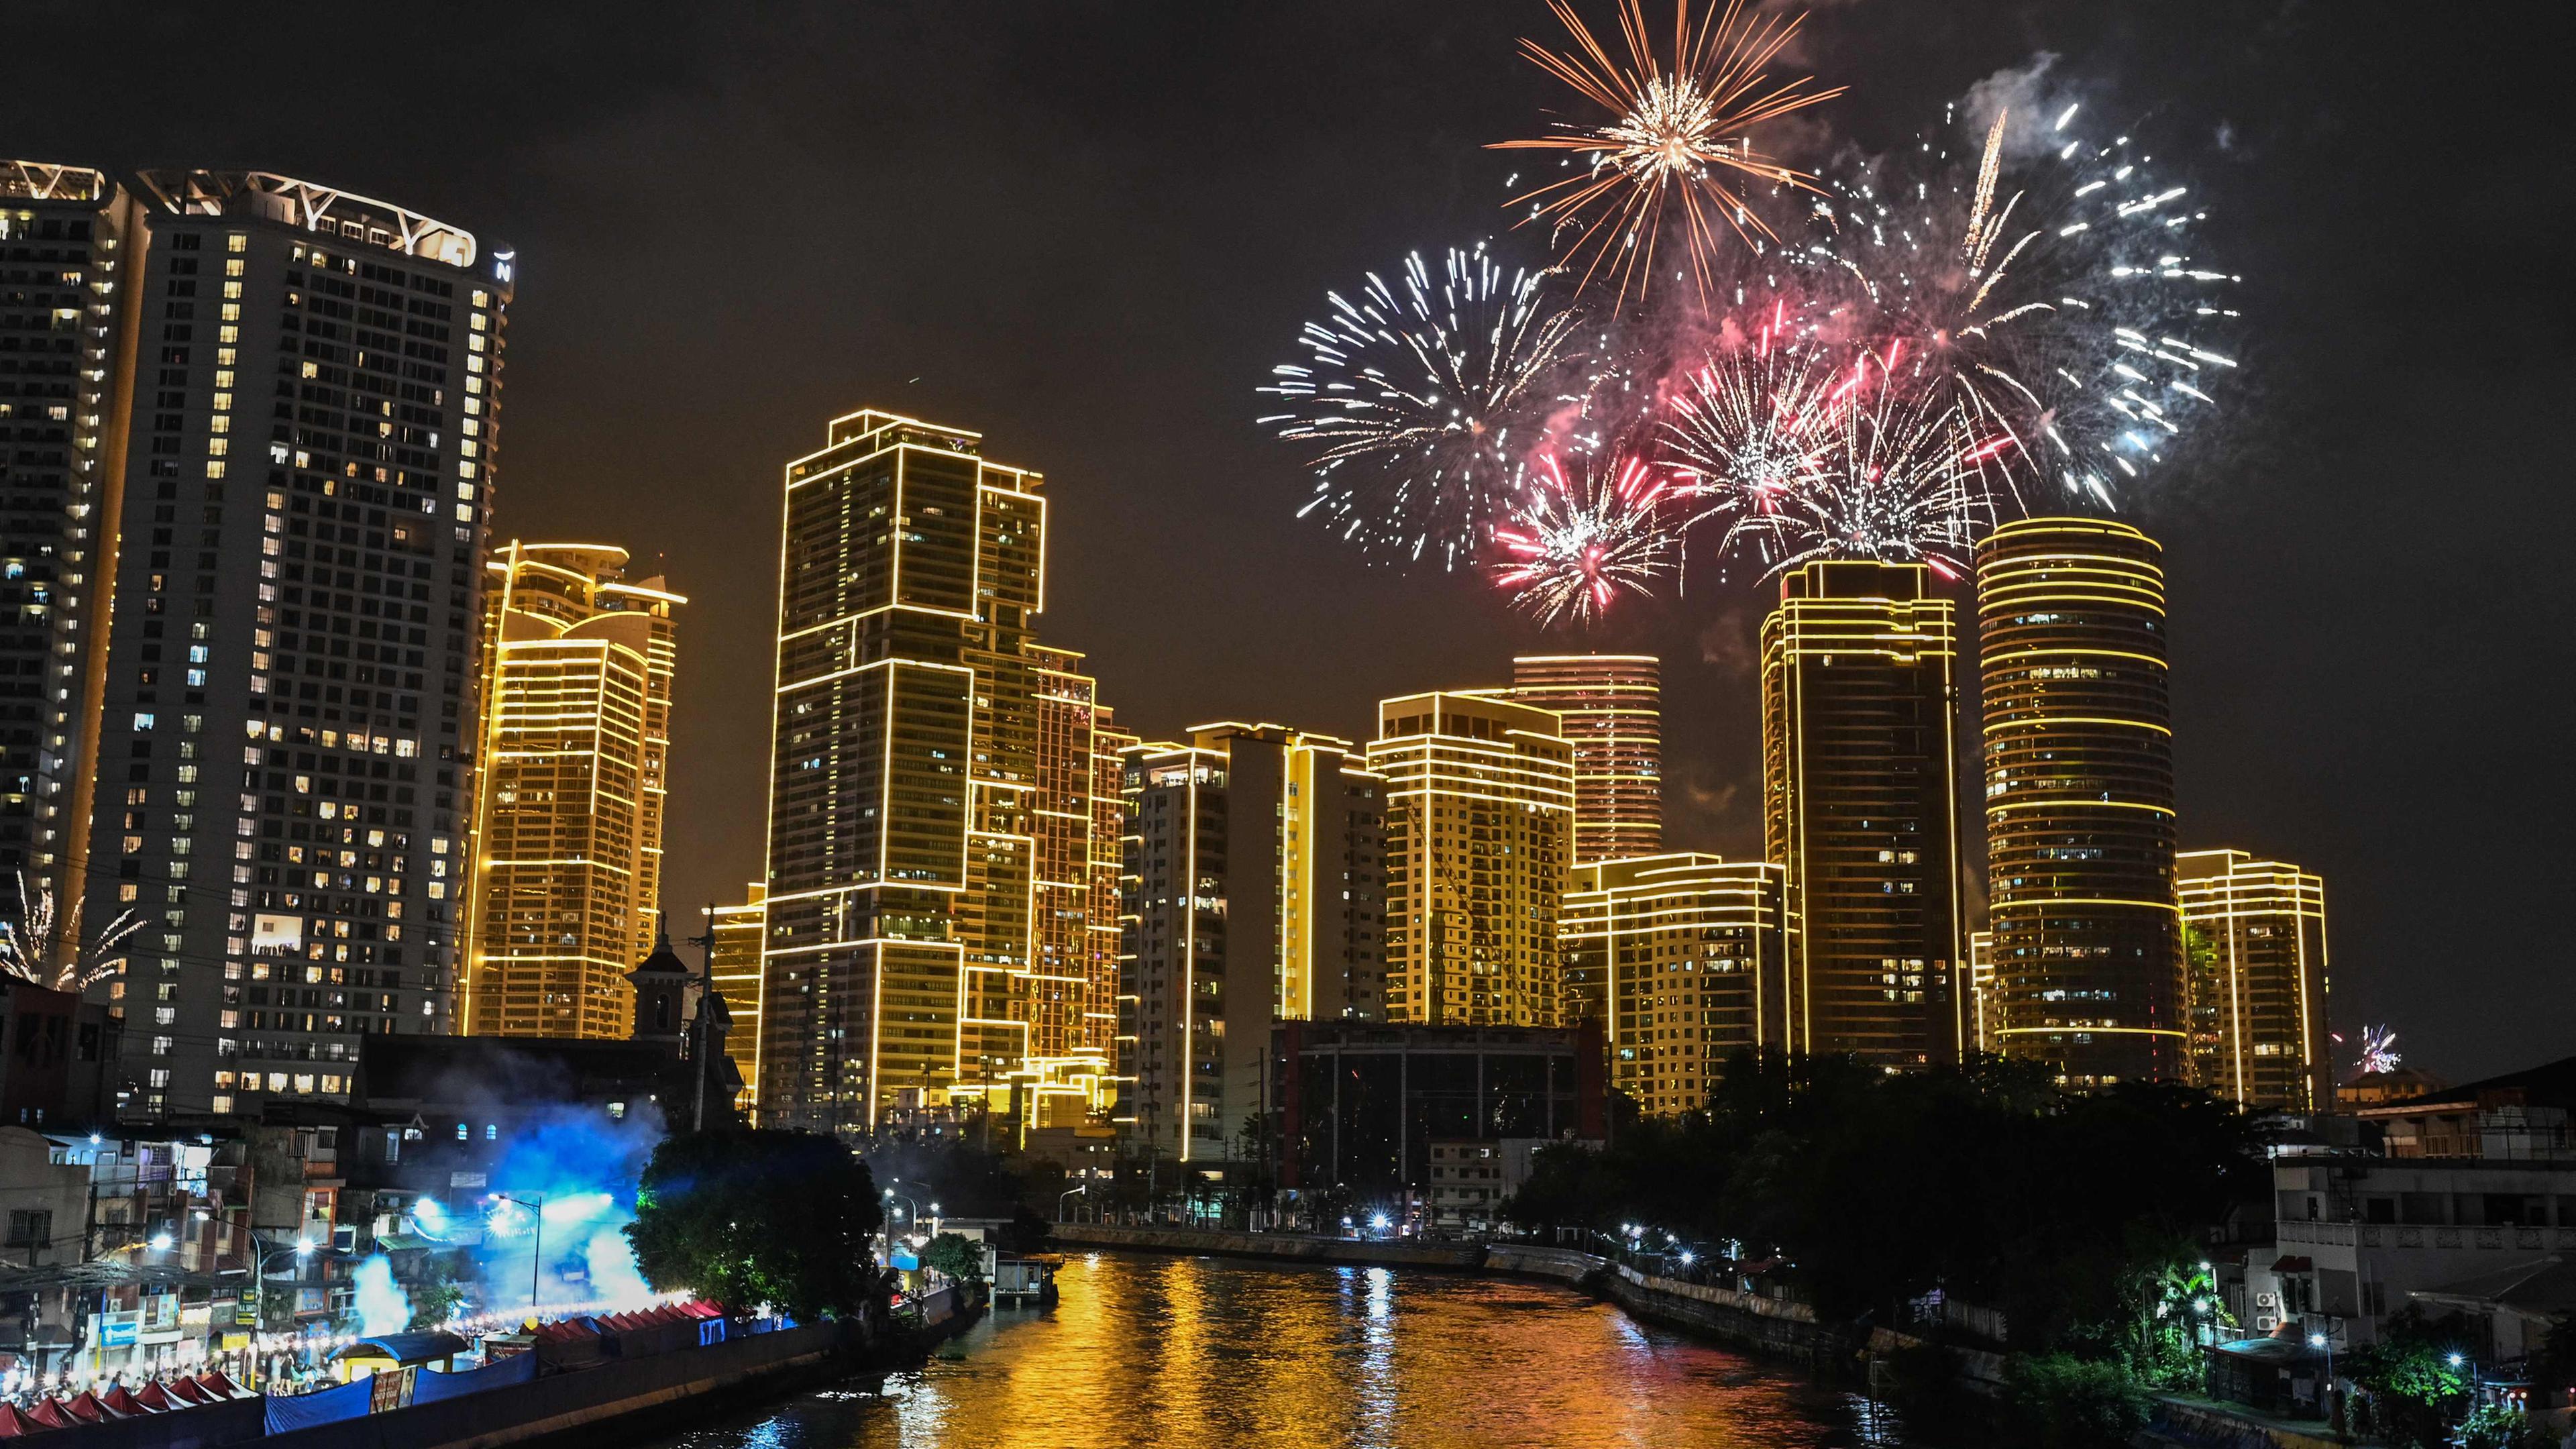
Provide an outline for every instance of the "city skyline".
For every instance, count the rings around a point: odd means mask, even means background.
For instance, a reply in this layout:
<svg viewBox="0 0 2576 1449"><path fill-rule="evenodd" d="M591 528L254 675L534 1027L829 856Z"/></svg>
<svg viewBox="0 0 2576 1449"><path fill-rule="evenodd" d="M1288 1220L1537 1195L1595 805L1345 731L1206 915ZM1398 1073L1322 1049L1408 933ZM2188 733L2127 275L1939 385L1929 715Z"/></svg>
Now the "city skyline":
<svg viewBox="0 0 2576 1449"><path fill-rule="evenodd" d="M690 580L745 576L773 543L743 523L793 422L877 401L932 417L969 418L1068 482L1057 625L1140 732L1159 736L1205 717L1288 718L1360 736L1373 700L1404 688L1490 683L1516 652L1553 647L1453 580L1372 573L1274 518L1278 489L1212 485L1180 459L1196 451L1289 488L1289 464L1262 451L1241 400L1287 321L1311 306L1305 280L1260 294L1256 317L1194 339L1172 329L1198 314L1157 296L1134 319L1142 337L1179 342L1212 380L1156 395L1070 378L1064 360L1087 354L1043 324L1026 360L987 377L972 365L996 321L893 302L836 305L809 322L754 299L751 315L786 327L752 383L676 386L614 356L700 327L745 358L738 323L692 298L606 326L608 298L641 272L576 280L574 260L636 230L597 185L554 199L569 137L604 134L657 157L694 150L626 104L578 88L570 122L514 90L481 137L522 126L556 147L478 170L424 160L425 120L368 137L291 135L183 76L169 94L102 117L67 106L12 149L68 161L95 150L73 126L106 127L119 155L172 155L178 105L202 105L217 149L415 205L510 241L555 275L514 324L515 381L542 377L550 406L518 412L502 527L524 536L581 536L601 501L638 488L620 544ZM2346 437L2378 436L2318 402L2409 343L2371 341L2382 325L2301 301L2357 288L2283 264L2317 228L2290 215L2315 200L2350 210L2341 182L2306 178L2246 231L2271 256L2248 270L2268 316L2300 314L2321 337L2275 344L2330 363L2331 385L2270 365L2301 456L2287 472L2221 453L2184 497L2151 501L2141 521L2165 543L2174 596L2176 773L2187 843L2222 842L2313 868L2335 888L2337 1020L2393 1021L2412 1059L2461 1077L2528 1057L2538 1047L2488 1008L2542 952L2536 919L2509 914L2458 926L2422 904L2450 894L2533 900L2555 848L2519 834L2438 862L2427 890L2406 837L2529 829L2501 775L2538 718L2536 678L2509 662L2545 650L2513 595L2479 591L2463 545L2420 550L2387 521L2403 514L2398 463L2365 466ZM1635 618L1601 645L1665 657L1667 710L1706 725L1667 729L1668 848L1756 854L1740 670L1755 591L1693 580L1690 607ZM759 783L742 745L764 726L724 717L764 690L759 604L703 619L709 668L681 680L672 835L695 843L666 892L675 910L732 897L758 870L757 826L728 805ZM1421 157L1397 156L1369 194L1430 198L1386 216L1330 220L1326 243L1353 268L1452 231L1500 234L1481 175L1443 188ZM2269 184L2300 175L2322 146L2279 124L2304 91L2254 102L2280 52L2255 45L2189 93L2247 140L2239 164ZM1927 19L1882 19L1925 45L1924 93L1954 95L1994 71L1994 35L1948 45ZM2509 733L2439 788L2409 762L2435 757L2449 720L2465 712ZM1198 415L1171 438L1125 437L1144 450L1124 475L1082 421L1167 413ZM714 99L695 104L728 144L779 145L736 80L719 73ZM2435 466L2462 434L2480 452L2502 446L2490 427L2445 425L2438 454L2405 409L2381 407L2409 469ZM1127 538L1150 539L1175 591L1207 606L1173 612L1121 575ZM1237 647L1255 598L1294 609L1276 652ZM2444 688L2359 693L2383 646ZM1051 77L1036 101L1097 130L1105 100ZM2064 48L2080 56L2110 37L2162 44L2133 19L2078 21ZM1112 127L1115 143L1161 178L1187 154ZM694 69L641 39L656 58L648 94L660 105ZM2460 974L2463 988L2428 1000L2405 990L2428 959ZM1174 103L1251 135L1249 114L1196 91ZM1172 254L1151 250L1117 270L1123 299ZM1262 218L1310 209L1318 191L1301 178ZM1089 220L1101 210L1069 183L1042 192ZM1013 295L1015 306L1054 293L1070 264ZM1095 261L1134 237L1115 228L1079 253ZM520 35L525 57L562 54L543 31ZM2381 263L2337 256L2326 270L2345 279ZM788 145L799 181L831 168ZM2443 600L2473 612L2472 625L2435 621ZM988 71L966 78L980 96L1004 90ZM2320 510L2354 494L2379 505ZM37 97L68 83L30 77ZM1007 251L965 250L986 267ZM684 545L708 556L683 573Z"/></svg>

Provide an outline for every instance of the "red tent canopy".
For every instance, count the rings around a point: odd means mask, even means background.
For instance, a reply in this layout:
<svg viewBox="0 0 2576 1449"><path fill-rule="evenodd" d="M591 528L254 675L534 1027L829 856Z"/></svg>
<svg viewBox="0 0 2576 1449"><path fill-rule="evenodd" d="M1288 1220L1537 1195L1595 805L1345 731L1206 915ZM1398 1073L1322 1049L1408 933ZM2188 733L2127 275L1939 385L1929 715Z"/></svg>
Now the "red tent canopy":
<svg viewBox="0 0 2576 1449"><path fill-rule="evenodd" d="M64 1411L80 1422L94 1424L108 1421L112 1416L91 1391L84 1391L63 1401Z"/></svg>
<svg viewBox="0 0 2576 1449"><path fill-rule="evenodd" d="M39 1431L43 1427L34 1424L12 1404L0 1400L0 1438L12 1438Z"/></svg>
<svg viewBox="0 0 2576 1449"><path fill-rule="evenodd" d="M168 1394L162 1385L156 1382L150 1382L134 1392L133 1398L148 1410L154 1412L163 1412L188 1406L185 1401L177 1400Z"/></svg>
<svg viewBox="0 0 2576 1449"><path fill-rule="evenodd" d="M67 1414L58 1400L47 1398L39 1400L23 1415L31 1424L44 1429L70 1428L79 1421Z"/></svg>
<svg viewBox="0 0 2576 1449"><path fill-rule="evenodd" d="M199 1405L214 1402L213 1396L185 1377L168 1380L164 1387L174 1399L190 1405Z"/></svg>
<svg viewBox="0 0 2576 1449"><path fill-rule="evenodd" d="M194 1380L195 1384L217 1400L246 1398L255 1396L252 1391L244 1389L219 1370L211 1370Z"/></svg>
<svg viewBox="0 0 2576 1449"><path fill-rule="evenodd" d="M128 1417L159 1411L137 1399L133 1393L119 1384L101 1397L101 1402L111 1410Z"/></svg>

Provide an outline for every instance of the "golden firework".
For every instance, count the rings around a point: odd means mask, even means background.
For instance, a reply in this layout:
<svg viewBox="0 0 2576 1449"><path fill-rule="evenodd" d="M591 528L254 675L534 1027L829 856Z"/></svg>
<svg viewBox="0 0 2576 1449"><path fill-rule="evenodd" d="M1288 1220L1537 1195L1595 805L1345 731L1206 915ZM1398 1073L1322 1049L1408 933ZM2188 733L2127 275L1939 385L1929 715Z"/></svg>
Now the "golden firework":
<svg viewBox="0 0 2576 1449"><path fill-rule="evenodd" d="M1676 0L1670 60L1658 56L1639 0L1618 0L1627 61L1617 62L1566 0L1550 0L1550 7L1572 36L1574 46L1562 52L1525 38L1523 54L1612 117L1604 124L1561 123L1558 135L1493 143L1491 149L1549 149L1590 157L1584 171L1512 198L1511 206L1531 206L1529 220L1546 219L1557 237L1573 234L1560 259L1570 270L1579 265L1584 286L1606 272L1617 277L1620 297L1646 295L1665 226L1676 224L1704 300L1711 291L1711 257L1727 230L1745 239L1774 236L1748 199L1744 178L1812 189L1810 178L1753 149L1750 127L1841 94L1843 87L1814 91L1812 76L1773 85L1767 68L1795 35L1804 16L1748 20L1736 0L1690 24L1689 0Z"/></svg>

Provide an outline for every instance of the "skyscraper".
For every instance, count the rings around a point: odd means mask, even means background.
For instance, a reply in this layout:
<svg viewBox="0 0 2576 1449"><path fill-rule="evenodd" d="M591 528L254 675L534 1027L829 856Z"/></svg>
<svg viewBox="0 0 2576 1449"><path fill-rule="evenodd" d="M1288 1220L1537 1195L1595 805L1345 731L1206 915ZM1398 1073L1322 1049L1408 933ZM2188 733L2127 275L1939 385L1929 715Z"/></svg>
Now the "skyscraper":
<svg viewBox="0 0 2576 1449"><path fill-rule="evenodd" d="M1104 902L1094 856L1101 816L1093 796L1102 779L1098 752L1107 708L1098 704L1096 682L1078 669L1081 654L1030 645L1038 679L1036 760L1034 909L1035 953L1020 1001L1029 1028L1025 1059L1013 1072L1030 1126L1078 1126L1110 1101L1114 1033L1100 1029L1104 1009L1114 1022L1114 976L1108 997L1102 997L1095 914L1105 906L1113 933L1118 915L1114 886ZM1117 841L1115 774L1111 775L1111 843Z"/></svg>
<svg viewBox="0 0 2576 1449"><path fill-rule="evenodd" d="M723 998L730 1020L737 1024L726 1044L745 1081L735 1105L747 1109L759 1101L756 1074L762 999L762 951L766 932L765 887L761 882L748 883L744 902L704 907L705 923L711 941L709 974L716 992Z"/></svg>
<svg viewBox="0 0 2576 1449"><path fill-rule="evenodd" d="M1123 983L1130 904L1126 887L1127 805L1124 790L1125 752L1141 742L1135 734L1116 725L1110 708L1102 705L1095 710L1086 924L1089 940L1086 959L1089 982L1080 1019L1082 1052L1110 1063L1111 1074L1096 1113L1113 1107L1121 1085L1116 1076L1131 1044L1125 1034L1129 1012Z"/></svg>
<svg viewBox="0 0 2576 1449"><path fill-rule="evenodd" d="M1849 1054L1894 1067L1956 1060L1972 1035L1957 896L1953 745L1956 649L1953 605L1929 591L1928 569L1918 566L1828 560L1804 565L1782 576L1780 602L1762 626L1766 847L1784 869L1793 940L1789 987L1789 1045L1796 1053Z"/></svg>
<svg viewBox="0 0 2576 1449"><path fill-rule="evenodd" d="M1556 925L1571 863L1574 777L1572 752L1552 711L1471 692L1432 692L1384 700L1378 707L1378 736L1367 745L1367 766L1387 780L1386 937L1388 1019L1436 1024L1553 1026L1560 1018L1562 980Z"/></svg>
<svg viewBox="0 0 2576 1449"><path fill-rule="evenodd" d="M1996 1048L2004 1055L2047 1063L2066 1086L2091 1087L2126 1080L2186 1080L2190 1069L2173 871L2175 815L2160 546L2129 524L2084 518L2030 518L2000 525L1977 549L1984 780Z"/></svg>
<svg viewBox="0 0 2576 1449"><path fill-rule="evenodd" d="M1127 1012L1116 1121L1130 1142L1187 1162L1225 1161L1248 1116L1257 1110L1272 1027L1285 1020L1373 1019L1379 1014L1385 965L1382 938L1384 782L1360 765L1348 742L1275 725L1224 723L1197 727L1190 743L1143 743L1126 752L1128 930L1123 995Z"/></svg>
<svg viewBox="0 0 2576 1449"><path fill-rule="evenodd" d="M1612 1088L1628 1093L1649 1114L1686 1111L1704 1107L1728 1054L1739 1049L1786 1049L1786 973L1789 945L1781 867L1764 862L1728 862L1715 855L1680 853L1576 866L1561 920L1570 1021L1597 1021L1604 1025Z"/></svg>
<svg viewBox="0 0 2576 1449"><path fill-rule="evenodd" d="M26 161L0 161L0 359L0 910L17 917L17 889L55 892L64 929L74 926L70 906L85 895L110 589L114 577L136 343L130 301L143 230L133 196L97 169ZM67 954L81 943L65 939L54 948Z"/></svg>
<svg viewBox="0 0 2576 1449"><path fill-rule="evenodd" d="M626 978L652 949L658 921L672 690L676 659L674 608L686 601L654 577L629 583L624 549L591 544L531 544L514 540L487 563L479 686L482 714L472 831L464 1030L470 1034L622 1040L630 1036L634 995Z"/></svg>
<svg viewBox="0 0 2576 1449"><path fill-rule="evenodd" d="M972 1105L1005 1106L1029 1054L1031 975L1044 932L1036 925L1040 802L1052 777L1063 800L1072 771L1040 767L1044 738L1070 747L1072 732L1045 724L1066 656L1035 647L1031 630L1044 602L1046 504L1039 475L981 459L979 435L870 409L833 420L826 447L786 468L768 871L765 1010L758 1071L763 1125L860 1132L892 1118L932 1118Z"/></svg>
<svg viewBox="0 0 2576 1449"><path fill-rule="evenodd" d="M1575 782L1574 864L1654 855L1662 850L1660 771L1660 665L1654 655L1521 655L1514 659L1513 686L1494 694L1555 712L1573 753Z"/></svg>
<svg viewBox="0 0 2576 1449"><path fill-rule="evenodd" d="M2195 1018L2207 1023L2196 1073L2202 1086L2249 1105L2299 1111L2330 1110L2334 1101L2328 1040L2328 959L2322 879L2290 863L2258 859L2239 849L2182 851L2176 857Z"/></svg>
<svg viewBox="0 0 2576 1449"><path fill-rule="evenodd" d="M368 1034L452 1030L474 714L470 675L492 485L511 255L410 209L262 171L141 172L142 243L123 262L138 345L88 874L91 918L129 908L146 918L123 979L105 987L124 1008L129 1112L252 1111L264 1096L341 1093Z"/></svg>

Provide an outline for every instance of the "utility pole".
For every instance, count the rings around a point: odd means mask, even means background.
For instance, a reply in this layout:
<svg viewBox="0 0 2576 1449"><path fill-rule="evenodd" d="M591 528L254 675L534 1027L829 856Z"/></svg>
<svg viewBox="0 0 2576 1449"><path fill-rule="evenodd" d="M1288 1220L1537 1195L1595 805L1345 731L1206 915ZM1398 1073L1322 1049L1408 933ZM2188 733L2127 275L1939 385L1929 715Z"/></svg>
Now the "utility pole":
<svg viewBox="0 0 2576 1449"><path fill-rule="evenodd" d="M715 942L714 905L711 900L704 908L705 934L685 939L687 943L702 948L702 996L689 1026L693 1087L692 1133L703 1132L709 1049L705 1034L708 1015L707 1002L715 990L712 973L712 955Z"/></svg>

